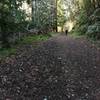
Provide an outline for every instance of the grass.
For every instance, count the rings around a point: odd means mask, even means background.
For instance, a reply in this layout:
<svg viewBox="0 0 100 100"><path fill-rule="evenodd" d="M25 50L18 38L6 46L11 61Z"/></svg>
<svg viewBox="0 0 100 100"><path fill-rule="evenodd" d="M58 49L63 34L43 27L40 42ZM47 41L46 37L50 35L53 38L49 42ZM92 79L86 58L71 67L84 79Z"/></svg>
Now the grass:
<svg viewBox="0 0 100 100"><path fill-rule="evenodd" d="M16 53L16 49L14 48L1 48L0 51L0 58L8 56Z"/></svg>
<svg viewBox="0 0 100 100"><path fill-rule="evenodd" d="M74 38L78 38L86 36L84 35L86 34L83 35L82 33L78 32L72 32L68 34Z"/></svg>
<svg viewBox="0 0 100 100"><path fill-rule="evenodd" d="M49 35L35 35L31 36L28 36L21 39L23 40L18 41L18 44L29 44L35 41L36 42L48 40L50 37Z"/></svg>
<svg viewBox="0 0 100 100"><path fill-rule="evenodd" d="M33 36L28 36L21 39L20 42L18 39L17 43L10 48L0 48L0 58L3 58L11 55L16 53L17 47L19 47L21 45L30 44L34 42L38 42L48 40L50 37L50 35L31 35ZM34 44L33 43L33 45L34 45Z"/></svg>

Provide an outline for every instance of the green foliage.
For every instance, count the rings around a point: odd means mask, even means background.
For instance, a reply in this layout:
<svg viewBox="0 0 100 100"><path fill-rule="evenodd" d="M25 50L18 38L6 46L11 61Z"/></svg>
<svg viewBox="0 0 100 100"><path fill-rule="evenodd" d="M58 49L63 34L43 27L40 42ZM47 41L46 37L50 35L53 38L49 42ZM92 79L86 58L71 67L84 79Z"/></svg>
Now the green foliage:
<svg viewBox="0 0 100 100"><path fill-rule="evenodd" d="M67 20L65 16L63 15L59 15L58 18L58 26L63 26Z"/></svg>
<svg viewBox="0 0 100 100"><path fill-rule="evenodd" d="M87 34L88 37L96 39L100 39L100 8L99 8L95 10L91 17L92 25L91 23L88 27Z"/></svg>
<svg viewBox="0 0 100 100"><path fill-rule="evenodd" d="M49 29L50 30L56 29L57 25L57 6L56 1L58 0L34 0L32 4L32 24L30 24L30 28L33 28L31 27L41 30L48 30L49 33Z"/></svg>
<svg viewBox="0 0 100 100"><path fill-rule="evenodd" d="M87 16L85 11L83 10L81 10L79 15L76 17L76 22L78 23L76 23L74 31L75 31L82 34L79 35L84 35L86 33L88 26L88 16Z"/></svg>
<svg viewBox="0 0 100 100"><path fill-rule="evenodd" d="M88 17L85 11L81 9L81 11L80 11L78 16L76 16L76 18L77 24L82 25L87 24L88 20Z"/></svg>
<svg viewBox="0 0 100 100"><path fill-rule="evenodd" d="M79 26L78 24L75 28L75 29L72 30L75 32L80 34L78 35L85 35L88 27L88 24L84 24Z"/></svg>
<svg viewBox="0 0 100 100"><path fill-rule="evenodd" d="M19 41L17 41L17 43L10 48L0 48L0 58L3 57L5 57L16 53L17 49L17 47L28 44L33 44L34 47L36 45L34 43L47 40L50 38L50 35L34 35L32 36L28 36L23 38Z"/></svg>
<svg viewBox="0 0 100 100"><path fill-rule="evenodd" d="M94 25L91 25L88 27L87 36L92 37L90 38L100 39L100 24L95 23Z"/></svg>
<svg viewBox="0 0 100 100"><path fill-rule="evenodd" d="M35 41L43 41L49 39L51 37L48 35L35 35L31 36L25 37L20 41L18 42L21 44L27 44L31 43Z"/></svg>
<svg viewBox="0 0 100 100"><path fill-rule="evenodd" d="M11 55L16 53L16 49L14 48L1 48L0 51L0 58L3 57Z"/></svg>
<svg viewBox="0 0 100 100"><path fill-rule="evenodd" d="M23 10L20 9L20 8L22 5L23 1L26 1L24 0L1 0L0 3L0 39L2 42L3 47L10 47L10 45L8 41L8 37L15 32L18 32L22 30L23 29L25 20L27 15L26 14Z"/></svg>
<svg viewBox="0 0 100 100"><path fill-rule="evenodd" d="M70 34L68 34L74 38L78 38L86 36L80 32L74 32L76 31L72 32Z"/></svg>
<svg viewBox="0 0 100 100"><path fill-rule="evenodd" d="M67 20L67 16L65 14L65 10L63 4L64 6L64 2L62 0L58 0L58 4L57 9L58 9L57 16L57 20L58 26L63 27L65 23Z"/></svg>
<svg viewBox="0 0 100 100"><path fill-rule="evenodd" d="M4 47L8 47L8 48L10 47L9 38L15 34L12 33L26 32L28 31L29 33L28 27L29 29L33 29L35 28L39 30L39 32L43 33L48 33L46 32L51 31L57 29L57 0L0 0L0 41L2 42L2 46ZM25 11L21 8L25 1L30 7L32 7L32 15L28 15L32 17L32 21L30 22L26 21L26 20L28 16ZM42 32L41 31L42 29Z"/></svg>
<svg viewBox="0 0 100 100"><path fill-rule="evenodd" d="M89 0L77 0L77 1L75 0L75 2L77 2L76 8L74 13L71 9L71 13L73 13L76 17L73 18L76 20L76 24L74 28L73 27L73 32L78 34L79 35L87 35L89 37L99 39L100 37L100 33L99 35L100 31L99 32L100 28L100 25L95 24L99 22L97 21L100 21L100 15L99 17L100 13L100 7L99 9L100 5L100 2L99 4L98 0L91 0L93 1ZM75 3L74 4L75 6Z"/></svg>

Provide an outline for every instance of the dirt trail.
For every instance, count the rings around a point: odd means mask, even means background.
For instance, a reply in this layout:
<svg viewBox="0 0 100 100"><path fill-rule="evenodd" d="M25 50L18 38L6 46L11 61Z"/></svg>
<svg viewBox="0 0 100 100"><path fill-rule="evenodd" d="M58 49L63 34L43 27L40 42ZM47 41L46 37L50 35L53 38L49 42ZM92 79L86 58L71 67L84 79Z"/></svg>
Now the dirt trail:
<svg viewBox="0 0 100 100"><path fill-rule="evenodd" d="M98 49L88 41L85 39L75 39L71 37L66 37L65 35L61 36L59 35L45 42L41 43L41 45L36 48L35 48L31 45L27 45L23 47L25 48L20 48L17 53L16 55L6 59L5 61L0 64L0 100L100 100L100 50Z"/></svg>

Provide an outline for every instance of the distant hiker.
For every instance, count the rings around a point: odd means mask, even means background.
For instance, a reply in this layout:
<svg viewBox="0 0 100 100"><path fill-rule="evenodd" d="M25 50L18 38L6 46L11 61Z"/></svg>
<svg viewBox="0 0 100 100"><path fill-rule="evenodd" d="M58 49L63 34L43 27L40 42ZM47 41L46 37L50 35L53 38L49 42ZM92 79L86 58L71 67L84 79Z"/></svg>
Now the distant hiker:
<svg viewBox="0 0 100 100"><path fill-rule="evenodd" d="M68 34L68 30L65 30L65 34L67 35Z"/></svg>

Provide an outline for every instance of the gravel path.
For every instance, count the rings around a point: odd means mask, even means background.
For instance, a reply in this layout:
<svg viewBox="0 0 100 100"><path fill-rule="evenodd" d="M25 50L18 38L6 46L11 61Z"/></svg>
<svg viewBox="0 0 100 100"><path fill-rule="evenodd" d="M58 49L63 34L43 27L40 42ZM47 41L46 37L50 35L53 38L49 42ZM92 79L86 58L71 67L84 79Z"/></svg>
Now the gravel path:
<svg viewBox="0 0 100 100"><path fill-rule="evenodd" d="M5 61L0 62L0 100L100 100L100 49L97 48L85 39L75 39L71 37L66 37L65 35L61 36L59 35L47 41L42 43L37 47L35 48L31 45L26 45L19 49L15 57L13 54L12 56L5 59Z"/></svg>

